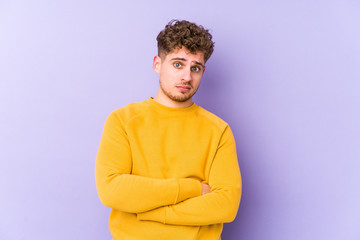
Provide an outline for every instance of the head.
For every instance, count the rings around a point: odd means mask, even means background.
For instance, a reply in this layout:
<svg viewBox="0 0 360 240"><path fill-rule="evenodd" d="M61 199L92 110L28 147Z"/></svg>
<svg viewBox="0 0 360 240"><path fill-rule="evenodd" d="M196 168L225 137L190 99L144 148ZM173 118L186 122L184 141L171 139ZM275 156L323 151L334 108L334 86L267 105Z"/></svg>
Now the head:
<svg viewBox="0 0 360 240"><path fill-rule="evenodd" d="M176 20L171 20L165 27L157 36L158 48L158 55L163 58L168 54L180 48L185 47L189 52L193 54L199 52L203 53L205 62L209 59L214 49L214 43L212 40L212 36L207 29L200 25L183 20L182 21Z"/></svg>
<svg viewBox="0 0 360 240"><path fill-rule="evenodd" d="M159 90L156 99L170 102L174 105L184 103L182 106L192 104L192 96L196 93L205 70L205 64L212 54L214 47L211 34L201 26L185 21L171 20L157 37L158 45L158 55L154 57L153 65L154 71L158 73L160 82Z"/></svg>

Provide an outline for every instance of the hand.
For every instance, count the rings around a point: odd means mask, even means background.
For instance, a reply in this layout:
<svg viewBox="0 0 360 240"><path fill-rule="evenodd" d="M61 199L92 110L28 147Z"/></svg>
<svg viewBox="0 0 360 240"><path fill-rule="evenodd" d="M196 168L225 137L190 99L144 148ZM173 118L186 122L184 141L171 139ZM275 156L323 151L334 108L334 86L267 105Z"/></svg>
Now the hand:
<svg viewBox="0 0 360 240"><path fill-rule="evenodd" d="M210 193L211 189L209 185L204 183L201 183L202 187L202 195L204 195L208 193Z"/></svg>

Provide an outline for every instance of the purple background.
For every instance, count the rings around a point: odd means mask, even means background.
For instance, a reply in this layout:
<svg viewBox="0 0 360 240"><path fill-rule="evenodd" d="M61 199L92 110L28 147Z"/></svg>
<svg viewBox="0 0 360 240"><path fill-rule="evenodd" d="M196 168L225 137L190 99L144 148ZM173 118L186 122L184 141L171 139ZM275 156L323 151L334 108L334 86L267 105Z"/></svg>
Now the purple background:
<svg viewBox="0 0 360 240"><path fill-rule="evenodd" d="M156 94L158 79L152 68L152 59L156 52L156 36L169 20L175 18L193 21L212 29L216 47L195 100L198 104L220 116L231 125L237 142L239 162L243 179L243 196L236 221L224 226L223 239L266 240L342 239L351 240L360 239L360 126L360 1L223 1L136 1L124 3L120 1L58 0L28 1L2 0L0 7L0 239L8 240L29 239L34 240L111 239L108 229L109 208L103 207L97 196L94 177L94 162L105 118L113 110L131 102L145 100Z"/></svg>

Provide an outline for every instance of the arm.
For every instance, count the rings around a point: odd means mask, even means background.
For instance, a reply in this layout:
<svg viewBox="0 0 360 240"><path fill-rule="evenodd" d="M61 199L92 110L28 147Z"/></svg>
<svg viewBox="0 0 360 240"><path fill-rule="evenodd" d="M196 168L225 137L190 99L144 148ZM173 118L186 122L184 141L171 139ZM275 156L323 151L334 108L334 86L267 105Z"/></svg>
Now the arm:
<svg viewBox="0 0 360 240"><path fill-rule="evenodd" d="M137 214L139 220L146 220L155 221L167 224L184 225L207 225L233 221L236 216L240 200L241 192L241 178L237 160L236 147L232 132L228 126L224 131L210 170L209 180L209 184L211 188L211 192L202 196L191 198L180 203L162 207L146 212Z"/></svg>
<svg viewBox="0 0 360 240"><path fill-rule="evenodd" d="M176 179L157 179L140 176L131 175L132 159L129 142L122 122L115 112L112 112L107 119L104 128L96 160L95 169L95 175L97 188L100 199L104 205L121 211L134 213L146 211L163 206L168 205L175 204L191 197L201 196L201 183L197 180L188 178Z"/></svg>

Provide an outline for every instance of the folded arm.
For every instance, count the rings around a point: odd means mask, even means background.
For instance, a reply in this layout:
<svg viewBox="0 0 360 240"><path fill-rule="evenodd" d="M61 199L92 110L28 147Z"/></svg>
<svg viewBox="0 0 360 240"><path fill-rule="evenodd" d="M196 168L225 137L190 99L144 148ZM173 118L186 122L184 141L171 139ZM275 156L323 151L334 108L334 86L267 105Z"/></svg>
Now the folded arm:
<svg viewBox="0 0 360 240"><path fill-rule="evenodd" d="M241 178L237 160L235 140L229 126L224 131L211 167L209 177L209 184L211 188L211 192L201 196L191 198L179 203L162 207L149 211L137 214L139 220L155 221L167 224L184 225L206 225L233 221L236 216L241 196Z"/></svg>
<svg viewBox="0 0 360 240"><path fill-rule="evenodd" d="M188 198L200 196L202 191L201 183L197 180L188 178L172 179L158 179L145 177L141 176L131 175L132 157L129 142L122 122L115 112L112 112L107 119L104 128L96 160L95 169L95 175L97 188L99 197L104 205L121 211L134 213L147 211L164 206L178 203Z"/></svg>

